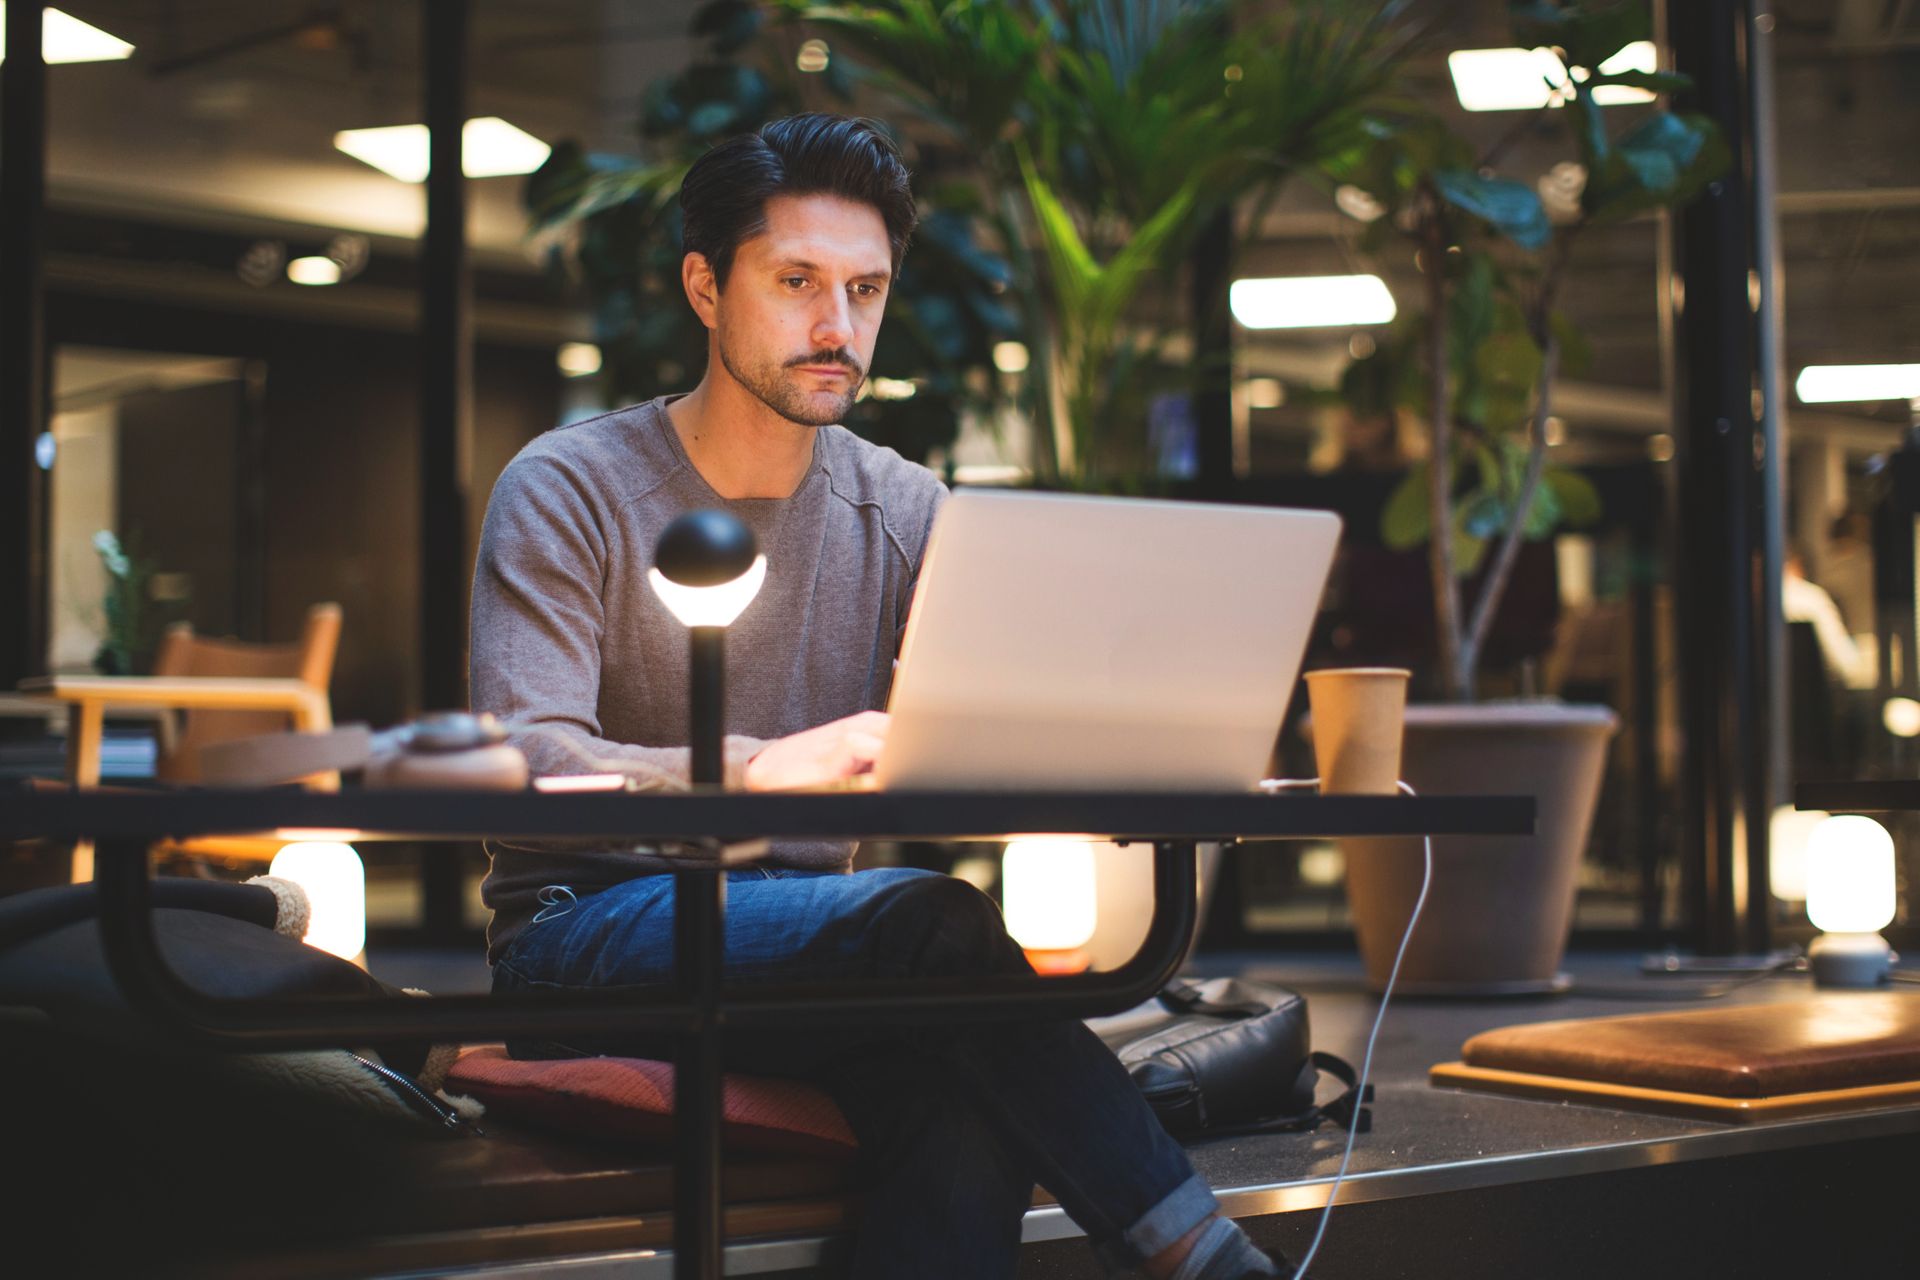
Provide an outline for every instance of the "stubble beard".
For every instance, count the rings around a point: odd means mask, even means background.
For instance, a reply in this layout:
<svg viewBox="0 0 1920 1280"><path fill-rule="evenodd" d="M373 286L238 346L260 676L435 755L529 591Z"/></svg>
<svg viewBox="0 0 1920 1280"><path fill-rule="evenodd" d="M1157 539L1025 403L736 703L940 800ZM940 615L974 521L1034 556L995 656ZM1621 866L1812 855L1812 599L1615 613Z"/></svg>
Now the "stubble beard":
<svg viewBox="0 0 1920 1280"><path fill-rule="evenodd" d="M787 365L777 364L769 360L736 363L723 337L717 344L722 365L734 380L781 417L797 425L816 428L840 423L854 402L864 379L864 371L847 351L815 353ZM789 371L798 364L837 364L850 370L847 390L826 400L819 394L804 392L794 381L799 376Z"/></svg>

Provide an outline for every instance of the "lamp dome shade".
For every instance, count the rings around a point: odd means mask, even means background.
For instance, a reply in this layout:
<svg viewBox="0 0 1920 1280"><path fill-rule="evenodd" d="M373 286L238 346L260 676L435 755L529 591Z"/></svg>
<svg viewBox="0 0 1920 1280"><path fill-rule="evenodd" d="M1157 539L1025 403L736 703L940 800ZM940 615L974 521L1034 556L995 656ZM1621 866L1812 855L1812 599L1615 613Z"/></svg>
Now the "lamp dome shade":
<svg viewBox="0 0 1920 1280"><path fill-rule="evenodd" d="M750 529L738 518L718 510L698 510L681 515L666 527L656 545L655 564L661 575L671 582L685 587L710 587L733 581L753 567L757 554L757 543Z"/></svg>
<svg viewBox="0 0 1920 1280"><path fill-rule="evenodd" d="M1810 922L1826 933L1873 933L1889 925L1897 911L1897 889L1894 842L1889 832L1874 819L1857 815L1840 815L1827 818L1814 829L1807 850L1807 908Z"/></svg>

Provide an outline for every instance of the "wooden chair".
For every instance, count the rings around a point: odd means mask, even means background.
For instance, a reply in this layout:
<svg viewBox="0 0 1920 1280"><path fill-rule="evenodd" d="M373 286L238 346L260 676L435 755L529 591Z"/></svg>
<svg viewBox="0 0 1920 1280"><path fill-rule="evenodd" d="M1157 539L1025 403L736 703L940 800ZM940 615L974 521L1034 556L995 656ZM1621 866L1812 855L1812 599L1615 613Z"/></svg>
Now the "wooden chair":
<svg viewBox="0 0 1920 1280"><path fill-rule="evenodd" d="M155 655L153 673L156 678L216 678L233 680L296 679L326 701L343 619L339 605L325 602L309 609L300 641L290 644L256 644L197 635L189 623L175 623L163 636ZM300 728L316 729L328 726L301 722L283 705L235 705L220 708L198 707L183 710L180 728L170 743L163 740L155 774L166 781L186 783L200 780L198 754L201 748L215 742ZM321 786L338 788L337 774Z"/></svg>
<svg viewBox="0 0 1920 1280"><path fill-rule="evenodd" d="M163 708L183 715L178 728L163 720L156 774L171 783L198 780L200 749L216 741L288 730L318 731L332 727L328 689L343 617L338 604L322 603L309 609L301 639L293 644L255 644L196 635L189 624L177 624L166 633L156 654L154 675L141 677L58 675L24 683L22 689L69 704L68 782L81 788L99 785L102 724L110 708ZM232 861L269 861L286 840L267 835L202 838L163 849ZM75 848L72 879L76 882L92 879L92 847L84 844ZM315 789L338 789L339 774L330 772L302 780Z"/></svg>

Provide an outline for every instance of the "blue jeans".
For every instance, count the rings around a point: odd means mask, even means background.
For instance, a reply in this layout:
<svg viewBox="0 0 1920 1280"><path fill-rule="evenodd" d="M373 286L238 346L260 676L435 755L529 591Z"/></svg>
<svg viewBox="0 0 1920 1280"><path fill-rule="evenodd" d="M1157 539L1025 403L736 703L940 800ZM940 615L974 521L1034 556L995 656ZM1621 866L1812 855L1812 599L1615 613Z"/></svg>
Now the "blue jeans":
<svg viewBox="0 0 1920 1280"><path fill-rule="evenodd" d="M802 1078L833 1095L858 1138L867 1191L850 1274L863 1280L1011 1277L1015 1272L1022 1219L1036 1181L1052 1193L1116 1271L1157 1253L1206 1219L1218 1204L1109 1050L1078 1021L977 1025L881 1033L842 1028L800 1033L732 1034L725 1050L729 1069ZM959 879L902 868L840 874L753 868L728 872L724 971L735 981L969 976L1030 971L991 899ZM548 910L518 936L494 968L494 990L573 989L660 983L672 975L674 879L663 874L632 880ZM668 1056L666 1044L639 1039L558 1046L557 1051Z"/></svg>

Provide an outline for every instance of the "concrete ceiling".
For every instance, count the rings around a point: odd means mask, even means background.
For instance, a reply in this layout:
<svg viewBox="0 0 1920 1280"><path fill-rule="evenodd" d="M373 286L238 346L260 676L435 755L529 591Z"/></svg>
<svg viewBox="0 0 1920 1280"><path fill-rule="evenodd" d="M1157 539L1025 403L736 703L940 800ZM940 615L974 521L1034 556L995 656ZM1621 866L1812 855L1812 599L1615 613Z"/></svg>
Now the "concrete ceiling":
<svg viewBox="0 0 1920 1280"><path fill-rule="evenodd" d="M273 226L352 229L373 235L376 253L410 254L423 218L423 189L390 178L332 149L335 130L420 119L420 4L378 0L62 0L63 8L137 45L131 61L52 68L50 198L54 207L273 232ZM1920 361L1920 166L1911 141L1920 118L1920 4L1913 0L1775 0L1781 203L1789 364L1795 370L1809 362ZM648 82L686 62L696 46L683 32L698 0L478 0L473 6L471 113L501 115L548 141L575 136L600 149L630 149L640 96ZM1594 366L1586 376L1595 424L1644 429L1662 389L1655 274L1659 227L1649 219L1596 235L1583 247L1566 305L1594 344ZM1299 183L1242 253L1243 274L1321 273L1357 267L1351 225L1320 192ZM515 177L474 182L470 232L478 260L496 268L529 271L538 253L526 238ZM1433 4L1448 16L1437 49L1414 68L1405 88L1431 102L1453 104L1443 50L1500 41L1500 0ZM1246 362L1253 371L1337 367L1347 333L1247 335ZM1515 175L1543 171L1567 153L1550 129L1512 152ZM1890 438L1905 412L1881 405L1821 417L1863 420L1864 439ZM1489 139L1511 126L1511 115L1455 113L1462 128ZM1404 305L1413 302L1416 278L1408 261L1385 271Z"/></svg>

